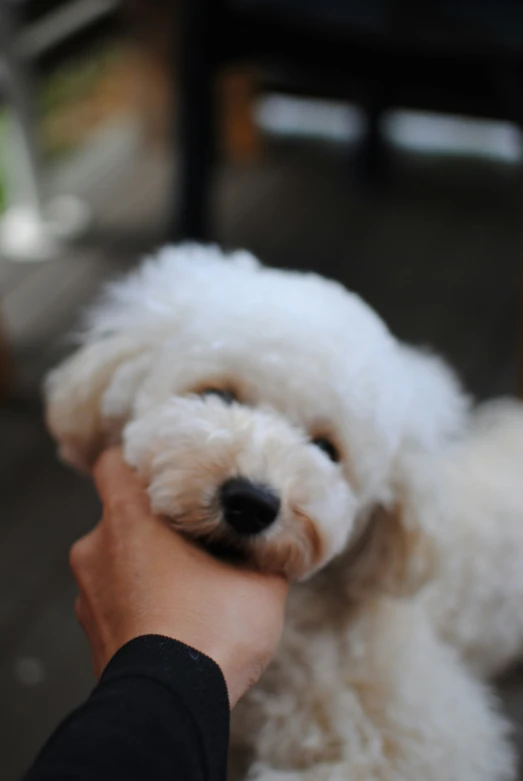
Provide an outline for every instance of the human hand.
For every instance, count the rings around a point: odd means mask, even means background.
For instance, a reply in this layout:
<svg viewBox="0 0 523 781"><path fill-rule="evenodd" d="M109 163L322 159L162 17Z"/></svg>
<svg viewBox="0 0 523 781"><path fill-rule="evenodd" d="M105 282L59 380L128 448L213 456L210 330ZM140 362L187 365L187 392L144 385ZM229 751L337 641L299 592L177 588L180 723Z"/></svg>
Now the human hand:
<svg viewBox="0 0 523 781"><path fill-rule="evenodd" d="M219 561L176 534L164 520L153 515L145 492L137 476L123 461L119 449L111 449L102 455L94 470L94 477L103 505L102 520L92 531L73 545L70 556L71 567L79 588L76 613L91 645L95 673L99 676L116 651L132 638L147 634L157 634L179 640L212 658L221 668L227 684L231 708L259 677L270 660L281 635L288 584L280 577L241 569Z"/></svg>

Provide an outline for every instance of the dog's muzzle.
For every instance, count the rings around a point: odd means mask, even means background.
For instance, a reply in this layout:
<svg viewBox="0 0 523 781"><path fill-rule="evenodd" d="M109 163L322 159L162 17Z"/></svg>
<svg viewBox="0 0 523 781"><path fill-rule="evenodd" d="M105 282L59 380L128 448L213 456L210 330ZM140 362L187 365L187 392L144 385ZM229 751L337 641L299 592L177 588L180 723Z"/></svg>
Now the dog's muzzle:
<svg viewBox="0 0 523 781"><path fill-rule="evenodd" d="M240 535L256 535L262 532L276 521L281 505L280 499L266 486L256 484L244 478L238 477L229 480L223 484L220 490L220 502L225 522Z"/></svg>

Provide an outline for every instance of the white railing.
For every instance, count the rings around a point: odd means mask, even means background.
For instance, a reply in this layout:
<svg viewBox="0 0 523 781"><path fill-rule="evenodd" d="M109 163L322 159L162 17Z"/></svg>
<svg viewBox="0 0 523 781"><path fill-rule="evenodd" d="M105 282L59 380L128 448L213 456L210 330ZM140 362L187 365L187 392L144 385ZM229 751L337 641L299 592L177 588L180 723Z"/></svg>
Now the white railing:
<svg viewBox="0 0 523 781"><path fill-rule="evenodd" d="M46 172L41 155L32 72L32 61L116 9L117 0L72 0L21 30L18 20L18 10L21 0L0 0L0 87L4 90L10 109L10 119L4 146L2 166L6 180L8 206L0 220L0 254L12 260L46 260L56 255L62 243L76 237L85 230L89 222L89 214L86 205L70 195L49 199L46 190Z"/></svg>

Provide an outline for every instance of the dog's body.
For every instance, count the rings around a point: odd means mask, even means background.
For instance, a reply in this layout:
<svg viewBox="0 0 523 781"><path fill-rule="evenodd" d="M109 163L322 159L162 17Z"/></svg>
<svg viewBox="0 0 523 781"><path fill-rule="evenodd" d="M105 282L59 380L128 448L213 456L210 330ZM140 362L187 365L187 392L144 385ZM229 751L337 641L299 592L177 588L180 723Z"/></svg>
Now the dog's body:
<svg viewBox="0 0 523 781"><path fill-rule="evenodd" d="M126 281L116 285L91 316L83 349L51 375L48 386L48 419L66 460L85 469L108 442L123 441L125 456L147 484L153 507L184 533L240 555L254 566L283 573L297 582L292 588L283 640L274 662L233 713L232 746L249 755L250 774L261 781L420 781L490 781L514 778L514 761L505 723L479 676L494 674L518 658L523 648L523 411L515 402L474 411L450 371L439 360L397 343L376 315L357 297L321 277L265 270L244 252L225 258L217 250L185 247L167 250Z"/></svg>
<svg viewBox="0 0 523 781"><path fill-rule="evenodd" d="M520 607L523 594L523 570L521 556L523 549L523 404L506 400L480 406L470 418L467 434L462 441L427 459L421 465L409 464L412 490L411 506L421 524L430 524L430 532L439 548L439 564L437 576L419 596L440 635L457 648L471 670L483 677L491 677L517 662L523 652L523 611Z"/></svg>

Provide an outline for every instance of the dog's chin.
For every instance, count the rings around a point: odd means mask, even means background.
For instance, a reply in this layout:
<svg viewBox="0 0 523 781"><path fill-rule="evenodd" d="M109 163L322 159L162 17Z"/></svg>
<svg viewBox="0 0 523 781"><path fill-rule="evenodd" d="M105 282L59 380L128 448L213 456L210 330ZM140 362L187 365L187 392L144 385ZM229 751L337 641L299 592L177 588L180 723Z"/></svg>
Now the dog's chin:
<svg viewBox="0 0 523 781"><path fill-rule="evenodd" d="M196 542L217 559L239 566L249 567L258 569L256 563L249 554L245 546L237 541L225 538L221 539L201 538Z"/></svg>
<svg viewBox="0 0 523 781"><path fill-rule="evenodd" d="M252 535L241 536L225 531L220 526L211 532L195 534L193 530L178 530L189 539L218 559L239 566L270 574L280 575L290 580L302 580L318 568L306 539L300 536L294 537L289 534L275 535L271 539L261 536Z"/></svg>
<svg viewBox="0 0 523 781"><path fill-rule="evenodd" d="M213 502L202 503L195 509L194 505L190 509L180 509L178 513L166 515L164 508L156 507L168 519L173 529L209 552L218 559L230 562L265 573L281 575L290 580L302 580L323 567L327 560L333 556L318 524L301 510L296 509L291 513L279 520L267 530L257 534L239 534L226 523Z"/></svg>
<svg viewBox="0 0 523 781"><path fill-rule="evenodd" d="M181 531L184 536L219 560L239 566L267 572L267 566L262 567L256 556L255 549L255 538L250 536L240 537L231 533L224 532L221 525L210 532L195 535L193 530L189 531Z"/></svg>
<svg viewBox="0 0 523 781"><path fill-rule="evenodd" d="M191 517L186 514L176 519L171 519L170 522L174 530L199 547L210 553L213 557L226 562L256 569L260 569L252 552L252 537L241 537L228 531L222 522L214 517L214 513L206 513L199 517L194 515Z"/></svg>

